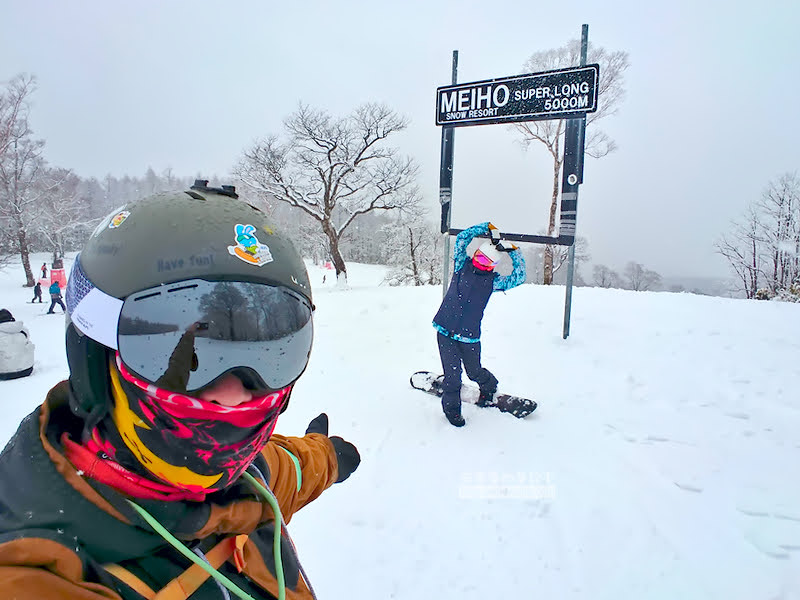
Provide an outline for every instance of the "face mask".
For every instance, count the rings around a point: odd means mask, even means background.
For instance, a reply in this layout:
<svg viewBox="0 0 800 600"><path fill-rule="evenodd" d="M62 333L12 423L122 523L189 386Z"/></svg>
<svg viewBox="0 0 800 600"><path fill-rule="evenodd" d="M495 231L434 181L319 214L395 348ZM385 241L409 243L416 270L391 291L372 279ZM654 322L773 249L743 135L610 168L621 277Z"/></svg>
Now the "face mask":
<svg viewBox="0 0 800 600"><path fill-rule="evenodd" d="M96 441L110 457L132 471L165 482L183 491L216 491L231 485L255 459L272 434L278 416L288 400L291 390L290 386L234 407L228 407L158 388L132 375L117 356L116 365L111 365L113 408L95 430Z"/></svg>

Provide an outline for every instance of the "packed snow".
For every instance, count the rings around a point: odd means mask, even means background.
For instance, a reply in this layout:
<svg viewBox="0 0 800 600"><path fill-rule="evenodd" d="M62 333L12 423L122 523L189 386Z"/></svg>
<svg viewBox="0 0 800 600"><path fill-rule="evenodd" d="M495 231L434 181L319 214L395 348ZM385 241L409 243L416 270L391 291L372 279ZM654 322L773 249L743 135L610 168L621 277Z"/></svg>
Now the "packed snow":
<svg viewBox="0 0 800 600"><path fill-rule="evenodd" d="M466 427L457 430L446 422L436 398L410 388L408 378L416 370L440 370L432 319L441 299L442 287L390 287L382 284L384 267L350 264L349 290L338 288L331 271L308 265L315 293L315 342L311 360L276 431L301 436L308 422L323 410L330 416L331 435L340 435L358 445L363 463L349 480L332 488L294 517L289 527L319 599L515 598L600 599L799 599L800 590L800 305L677 294L582 288L574 289L570 338L561 339L564 287L526 285L491 298L483 324L483 363L499 377L501 390L536 399L540 408L526 420L465 404ZM20 419L35 408L54 384L68 375L63 340L63 316L45 314L48 304L33 304L20 267L15 263L0 271L0 303L26 324L36 345L35 371L29 378L0 382L4 415L0 429L2 445L12 436ZM46 255L33 255L33 267L49 259Z"/></svg>

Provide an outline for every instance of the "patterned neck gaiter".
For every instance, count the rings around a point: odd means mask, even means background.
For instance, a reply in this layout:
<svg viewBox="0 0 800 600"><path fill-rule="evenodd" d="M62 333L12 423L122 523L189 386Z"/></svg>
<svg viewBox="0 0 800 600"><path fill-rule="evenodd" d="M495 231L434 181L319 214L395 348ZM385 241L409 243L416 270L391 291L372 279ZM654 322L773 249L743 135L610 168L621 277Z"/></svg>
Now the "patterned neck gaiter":
<svg viewBox="0 0 800 600"><path fill-rule="evenodd" d="M277 418L290 395L291 386L232 408L164 390L137 378L129 373L117 355L116 364L110 364L113 407L92 433L93 445L124 467L136 473L162 481L179 490L194 492L213 492L231 485L255 459L272 434Z"/></svg>

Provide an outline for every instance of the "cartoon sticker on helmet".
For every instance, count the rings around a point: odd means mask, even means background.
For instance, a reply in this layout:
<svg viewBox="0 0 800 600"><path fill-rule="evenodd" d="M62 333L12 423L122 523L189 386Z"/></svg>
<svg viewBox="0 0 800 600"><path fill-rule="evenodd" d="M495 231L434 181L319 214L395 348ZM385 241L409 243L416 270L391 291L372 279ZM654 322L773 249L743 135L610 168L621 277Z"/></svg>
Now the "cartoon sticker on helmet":
<svg viewBox="0 0 800 600"><path fill-rule="evenodd" d="M228 246L228 252L244 261L257 266L261 266L274 260L268 246L259 242L255 235L256 230L255 226L248 224L236 224L234 228L236 246Z"/></svg>
<svg viewBox="0 0 800 600"><path fill-rule="evenodd" d="M117 228L127 219L131 211L123 210L114 215L111 220L108 226L109 229Z"/></svg>

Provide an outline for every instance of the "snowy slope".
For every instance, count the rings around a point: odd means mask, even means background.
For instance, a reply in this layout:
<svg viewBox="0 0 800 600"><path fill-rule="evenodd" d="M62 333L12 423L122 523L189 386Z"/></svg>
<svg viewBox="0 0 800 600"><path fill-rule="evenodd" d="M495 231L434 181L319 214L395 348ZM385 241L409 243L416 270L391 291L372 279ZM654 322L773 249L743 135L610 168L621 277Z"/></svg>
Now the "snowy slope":
<svg viewBox="0 0 800 600"><path fill-rule="evenodd" d="M351 264L351 290L339 291L321 269L310 268L317 307L313 358L276 430L286 434L302 434L308 421L324 409L330 416L331 432L356 442L364 459L360 468L345 484L335 486L294 518L289 526L320 599L429 598L704 598L749 599L800 599L800 306L677 294L581 288L574 290L571 337L561 340L564 287L526 286L492 297L484 322L484 362L501 380L501 389L536 398L540 409L524 421L490 410L465 405L466 428L454 429L444 419L436 399L408 387L408 375L418 369L438 369L435 335L429 323L441 297L441 288L381 287L382 268ZM47 390L66 374L62 317L42 315L48 306L25 304L33 294L22 286L21 269L13 265L0 272L0 304L25 321L37 346L34 376L0 385L3 414L0 442L6 443L18 421L42 400Z"/></svg>

